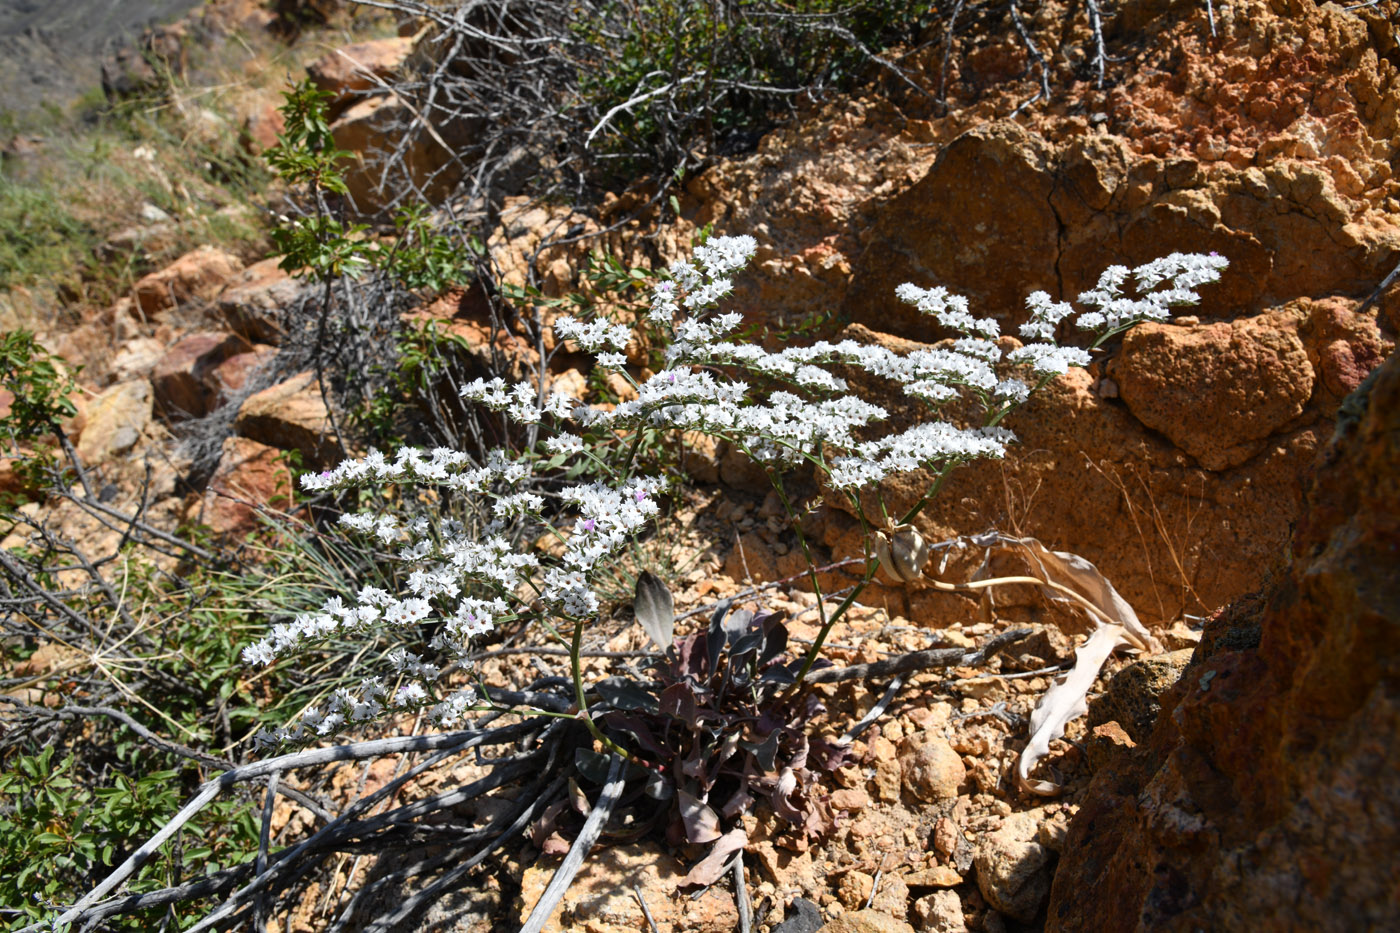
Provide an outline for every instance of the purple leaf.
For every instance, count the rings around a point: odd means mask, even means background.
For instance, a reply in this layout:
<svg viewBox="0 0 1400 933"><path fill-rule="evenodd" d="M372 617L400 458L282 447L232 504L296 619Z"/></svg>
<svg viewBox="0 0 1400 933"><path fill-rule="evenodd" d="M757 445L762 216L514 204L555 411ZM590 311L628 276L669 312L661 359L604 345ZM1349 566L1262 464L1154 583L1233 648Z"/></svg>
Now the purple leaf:
<svg viewBox="0 0 1400 933"><path fill-rule="evenodd" d="M677 789L677 802L685 828L687 840L694 845L713 841L721 837L719 818L713 809L687 791Z"/></svg>

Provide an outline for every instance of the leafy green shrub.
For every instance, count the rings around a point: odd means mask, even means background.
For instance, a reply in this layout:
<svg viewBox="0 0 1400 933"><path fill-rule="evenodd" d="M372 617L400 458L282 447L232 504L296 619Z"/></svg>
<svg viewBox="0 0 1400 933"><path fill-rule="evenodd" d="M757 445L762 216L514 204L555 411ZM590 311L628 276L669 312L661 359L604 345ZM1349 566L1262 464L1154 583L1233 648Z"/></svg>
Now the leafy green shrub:
<svg viewBox="0 0 1400 933"><path fill-rule="evenodd" d="M604 151L629 155L624 168L662 153L669 157L699 142L712 151L748 147L773 121L784 101L800 95L849 90L866 72L876 55L894 44L913 42L933 16L933 5L884 0L802 0L792 3L751 0L733 3L704 0L607 0L577 22L575 32L592 53L579 62L579 92L588 109L607 120L594 125Z"/></svg>
<svg viewBox="0 0 1400 933"><path fill-rule="evenodd" d="M130 750L125 763L109 772L109 785L94 787L94 776L83 772L91 761L73 752L60 756L50 744L36 753L15 756L0 775L0 872L0 928L12 930L48 916L50 905L75 901L94 881L125 859L136 845L156 832L173 815L193 785L191 767L159 768L146 749ZM226 866L243 862L257 850L257 825L254 808L245 801L221 801L201 811L199 818L186 826L180 843L167 847L142 867L129 888L135 894L200 877L206 865ZM109 921L111 929L137 932L155 928L166 910L157 908ZM197 905L184 905L182 913Z"/></svg>

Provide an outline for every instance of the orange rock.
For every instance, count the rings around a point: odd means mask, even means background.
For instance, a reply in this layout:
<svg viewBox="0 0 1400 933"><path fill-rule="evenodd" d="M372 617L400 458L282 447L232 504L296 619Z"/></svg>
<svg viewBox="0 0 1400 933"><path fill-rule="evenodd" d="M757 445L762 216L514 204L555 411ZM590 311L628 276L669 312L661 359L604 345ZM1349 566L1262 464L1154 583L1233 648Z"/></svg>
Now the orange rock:
<svg viewBox="0 0 1400 933"><path fill-rule="evenodd" d="M306 372L250 396L241 404L235 420L235 430L241 436L278 449L301 452L305 466L325 466L338 457L339 449L334 437L330 418L313 372Z"/></svg>
<svg viewBox="0 0 1400 933"><path fill-rule="evenodd" d="M171 265L139 279L133 290L133 296L140 313L148 317L155 317L184 306L213 299L228 281L244 268L237 256L212 246L202 246L176 259Z"/></svg>
<svg viewBox="0 0 1400 933"><path fill-rule="evenodd" d="M307 73L316 86L335 95L330 109L332 118L339 115L354 99L357 93L370 90L395 77L414 48L414 41L411 36L385 38L357 43L334 50L307 66Z"/></svg>
<svg viewBox="0 0 1400 933"><path fill-rule="evenodd" d="M257 515L262 507L275 511L285 511L292 503L292 479L290 471L282 459L282 451L243 437L225 438L218 467L202 498L198 520L217 536L230 541L240 540L266 526Z"/></svg>
<svg viewBox="0 0 1400 933"><path fill-rule="evenodd" d="M250 264L231 280L217 298L217 312L227 327L251 341L276 345L280 343L283 333L278 313L298 300L304 288L303 283L279 268L280 259L274 257Z"/></svg>
<svg viewBox="0 0 1400 933"><path fill-rule="evenodd" d="M154 367L151 377L156 411L168 422L205 416L215 408L219 394L219 387L213 377L214 370L230 357L250 351L252 346L243 338L235 334L204 332L187 335L175 343Z"/></svg>

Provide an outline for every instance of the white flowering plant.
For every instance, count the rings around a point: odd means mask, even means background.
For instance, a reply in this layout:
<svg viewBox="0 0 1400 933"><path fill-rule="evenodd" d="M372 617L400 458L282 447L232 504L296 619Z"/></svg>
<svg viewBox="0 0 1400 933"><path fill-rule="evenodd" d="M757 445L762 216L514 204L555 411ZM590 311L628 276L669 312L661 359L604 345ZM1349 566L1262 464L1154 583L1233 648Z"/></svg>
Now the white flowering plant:
<svg viewBox="0 0 1400 933"><path fill-rule="evenodd" d="M1056 376L1091 361L1091 350L1139 321L1167 319L1171 308L1197 302L1196 286L1217 280L1227 261L1218 255L1174 254L1134 269L1112 266L1080 300L1079 326L1094 337L1089 350L1055 341L1076 309L1039 291L1029 296L1019 340L1001 336L997 320L973 316L965 299L939 287L900 286L896 295L958 336L905 354L847 339L771 349L735 336L743 318L719 308L757 247L752 237L711 237L656 284L642 326L665 340L661 369L639 380L626 365L635 329L603 318L562 317L553 324L556 334L633 384L636 397L611 406L592 406L536 383L479 379L463 388L461 397L532 428L533 447L521 453L402 449L391 457L376 451L300 481L308 493L395 484L401 504L426 497L462 507L455 519L431 510L412 516L389 509L343 514L339 523L393 551L405 584L402 593L366 586L280 624L243 652L249 664L267 664L335 637L402 637L386 664L291 723L260 733L265 743L306 743L399 712L422 712L433 725L449 728L473 710L492 708L471 686L445 687L444 669L469 667L473 640L501 626L537 625L569 651L578 716L605 746L634 758L591 717L579 659L583 632L603 610L596 589L599 574L657 517L668 483L635 457L645 431L697 432L726 442L766 467L808 562L821 631L805 656L792 662L791 690L800 689L830 631L882 565L899 579L921 575L928 549L909 524L959 465L1004 456L1014 437L1002 420ZM811 547L804 537L783 477L800 464L808 464L826 487L846 497L868 530L865 576L833 610L827 608ZM853 368L890 380L923 406L928 415L899 432L872 433L888 412L853 394L838 373ZM877 491L885 477L920 470L931 478L923 496L903 515L890 515ZM434 630L429 658L413 650L425 625ZM875 489L879 515L864 514L860 492ZM560 546L543 550L532 546L543 533ZM573 482L583 465L591 479Z"/></svg>

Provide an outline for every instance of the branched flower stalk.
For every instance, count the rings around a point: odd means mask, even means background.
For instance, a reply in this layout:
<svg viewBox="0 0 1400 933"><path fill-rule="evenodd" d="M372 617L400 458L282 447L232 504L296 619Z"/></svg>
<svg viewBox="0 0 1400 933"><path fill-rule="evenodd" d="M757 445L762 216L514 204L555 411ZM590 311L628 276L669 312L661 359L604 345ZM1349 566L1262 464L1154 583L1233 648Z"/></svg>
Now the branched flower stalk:
<svg viewBox="0 0 1400 933"><path fill-rule="evenodd" d="M960 336L907 354L848 340L771 350L734 338L742 317L717 309L757 247L751 236L714 237L668 269L638 327L660 332L665 350L660 370L636 385L637 397L611 407L591 406L528 381L478 380L462 388L462 397L536 429L541 440L521 455L497 450L478 460L461 451L401 449L393 458L377 452L301 480L307 492L335 491L376 484L417 487L397 508L342 514L340 524L398 550L407 592L397 594L369 586L281 624L244 652L246 662L267 664L329 638L387 633L411 644L426 625L435 630L429 644L447 664L467 665L471 640L502 624L535 624L568 651L579 717L606 747L635 759L600 730L588 713L580 659L583 631L602 611L594 581L656 516L667 484L635 456L643 431L697 432L727 442L767 468L807 563L821 625L790 689L800 689L830 633L883 566L902 580L920 576L928 549L910 524L959 465L1004 455L1015 437L1001 422L1057 376L1091 361L1090 350L1056 343L1056 332L1077 310L1038 291L1030 296L1020 341L1002 338L996 320L972 316L966 300L939 287L900 286L896 295ZM441 683L444 665L399 647L388 655L390 667L333 694L326 707L309 709L294 723L259 734L269 744L309 742L399 711L423 711L434 726L451 727L470 711L486 708L471 687L447 689ZM1078 326L1095 336L1091 349L1141 321L1168 319L1172 307L1196 303L1196 286L1217 280L1227 261L1218 255L1173 254L1134 269L1112 266L1079 301ZM824 486L845 496L866 530L866 572L835 608L827 611L814 553L798 522L798 505L783 484L783 474L807 463ZM853 368L890 380L925 407L928 416L902 431L861 439L888 413L850 393L838 369ZM624 376L633 329L606 319L563 317L554 324L556 335ZM921 498L896 520L878 493L882 479L921 470L931 478ZM521 544L543 534L563 542L558 557ZM627 454L621 464L610 464L598 453L604 437ZM585 465L602 479L566 482L559 471ZM873 489L879 514L866 515L860 492ZM953 421L952 406L975 413L972 423ZM439 507L409 511L407 504L427 498Z"/></svg>

